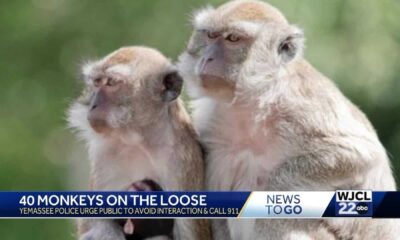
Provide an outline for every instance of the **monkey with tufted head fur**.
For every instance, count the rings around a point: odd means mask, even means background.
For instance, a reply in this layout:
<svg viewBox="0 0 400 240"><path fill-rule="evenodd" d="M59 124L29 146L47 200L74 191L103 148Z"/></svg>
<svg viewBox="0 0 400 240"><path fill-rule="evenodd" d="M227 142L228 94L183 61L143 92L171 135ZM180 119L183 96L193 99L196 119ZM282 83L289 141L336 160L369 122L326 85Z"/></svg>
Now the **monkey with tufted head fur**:
<svg viewBox="0 0 400 240"><path fill-rule="evenodd" d="M126 47L117 50L100 60L83 66L83 78L86 86L82 95L71 106L68 112L68 119L71 126L76 129L87 145L91 164L91 172L90 181L92 190L170 190L183 191L203 189L203 164L202 154L188 116L179 97L182 84L182 79L169 61L160 53L154 49L143 47ZM120 226L116 220L82 220L79 225L80 239L112 240L125 239L139 239L162 235L161 238L188 239L209 239L208 221L187 219L168 220L128 220ZM153 229L158 225L160 229Z"/></svg>
<svg viewBox="0 0 400 240"><path fill-rule="evenodd" d="M342 94L333 83L309 64L302 56L304 37L302 31L288 22L281 12L264 2L236 0L227 3L215 9L209 7L196 12L193 19L193 32L186 50L179 58L179 69L187 84L188 93L192 98L194 125L206 150L206 187L210 190L244 190L277 191L354 189L396 190L388 156L366 116ZM212 220L213 239L397 239L398 220L348 219L298 220L228 220Z"/></svg>

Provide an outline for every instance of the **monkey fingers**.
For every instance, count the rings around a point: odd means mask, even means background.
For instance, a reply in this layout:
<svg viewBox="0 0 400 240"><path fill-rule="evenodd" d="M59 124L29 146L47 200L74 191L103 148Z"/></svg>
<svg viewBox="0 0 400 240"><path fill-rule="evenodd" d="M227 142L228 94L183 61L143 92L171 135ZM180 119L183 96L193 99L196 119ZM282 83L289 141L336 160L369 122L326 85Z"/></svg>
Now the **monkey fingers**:
<svg viewBox="0 0 400 240"><path fill-rule="evenodd" d="M142 239L150 237L159 236L171 236L174 223L173 219L121 219L117 220L119 224L123 229L124 234L126 235L126 239ZM130 191L163 191L162 187L154 181L149 179L143 179L145 180L138 181L131 184L127 190Z"/></svg>
<svg viewBox="0 0 400 240"><path fill-rule="evenodd" d="M124 225L123 229L125 234L128 235L132 235L134 232L134 225L131 219L127 219L126 223Z"/></svg>
<svg viewBox="0 0 400 240"><path fill-rule="evenodd" d="M151 180L145 179L145 180L132 183L130 187L129 186L128 191L150 191L154 190L159 191L157 190L162 190L160 186L158 184ZM132 219L127 219L123 227L124 233L127 235L132 235L134 232L135 227L133 221L132 223Z"/></svg>
<svg viewBox="0 0 400 240"><path fill-rule="evenodd" d="M128 191L163 191L163 190L159 184L152 180L148 179L143 179L145 180L135 182L129 187Z"/></svg>

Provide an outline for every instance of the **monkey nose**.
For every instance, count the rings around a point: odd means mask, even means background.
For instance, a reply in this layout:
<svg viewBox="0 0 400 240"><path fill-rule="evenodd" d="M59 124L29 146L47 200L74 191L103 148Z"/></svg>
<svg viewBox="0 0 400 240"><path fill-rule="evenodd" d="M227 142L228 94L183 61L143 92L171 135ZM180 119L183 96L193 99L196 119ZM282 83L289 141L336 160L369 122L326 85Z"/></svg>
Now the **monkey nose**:
<svg viewBox="0 0 400 240"><path fill-rule="evenodd" d="M93 110L98 107L97 106L96 104L93 104L90 109L91 112Z"/></svg>

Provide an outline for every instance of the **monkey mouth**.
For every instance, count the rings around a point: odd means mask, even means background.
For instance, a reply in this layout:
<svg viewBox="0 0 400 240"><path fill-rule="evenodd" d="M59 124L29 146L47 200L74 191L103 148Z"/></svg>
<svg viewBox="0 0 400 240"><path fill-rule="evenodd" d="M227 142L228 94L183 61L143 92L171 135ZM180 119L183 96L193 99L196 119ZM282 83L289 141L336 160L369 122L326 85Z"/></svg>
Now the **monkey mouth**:
<svg viewBox="0 0 400 240"><path fill-rule="evenodd" d="M99 111L99 107L98 109L97 106L92 106L92 107L87 117L87 119L90 125L95 132L100 133L104 132L109 128L109 124L107 120L107 116L103 111Z"/></svg>
<svg viewBox="0 0 400 240"><path fill-rule="evenodd" d="M109 126L106 120L104 119L90 119L89 122L91 126L96 132L101 133L105 132L109 127Z"/></svg>
<svg viewBox="0 0 400 240"><path fill-rule="evenodd" d="M200 77L202 87L206 88L207 89L213 89L228 88L232 88L233 86L233 84L229 81L226 78L214 75L206 74L203 74L199 75L199 79Z"/></svg>

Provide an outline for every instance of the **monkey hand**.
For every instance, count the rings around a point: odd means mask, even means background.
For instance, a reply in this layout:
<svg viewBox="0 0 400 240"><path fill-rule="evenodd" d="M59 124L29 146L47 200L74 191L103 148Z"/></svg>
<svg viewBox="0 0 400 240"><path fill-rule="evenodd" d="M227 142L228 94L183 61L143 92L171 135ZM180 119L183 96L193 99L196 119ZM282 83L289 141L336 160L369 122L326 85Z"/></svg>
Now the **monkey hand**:
<svg viewBox="0 0 400 240"><path fill-rule="evenodd" d="M163 189L155 182L151 180L147 179L144 180L135 182L128 188L128 191L158 191ZM124 234L128 235L132 235L134 232L135 226L132 220L133 219L127 219L123 226L123 230Z"/></svg>
<svg viewBox="0 0 400 240"><path fill-rule="evenodd" d="M174 223L173 219L121 219L117 220L118 224L123 228L123 232L127 239L139 239L158 236L171 236ZM143 180L132 183L128 189L128 191L161 191L163 190L159 184L152 180L148 179Z"/></svg>

